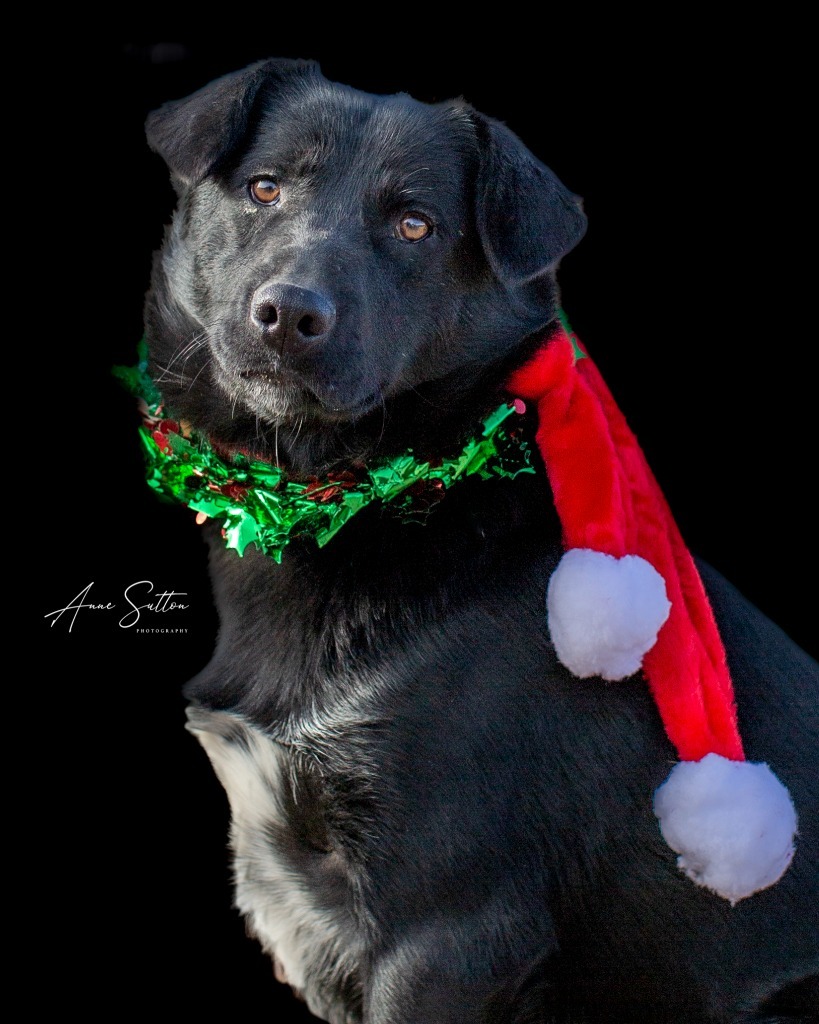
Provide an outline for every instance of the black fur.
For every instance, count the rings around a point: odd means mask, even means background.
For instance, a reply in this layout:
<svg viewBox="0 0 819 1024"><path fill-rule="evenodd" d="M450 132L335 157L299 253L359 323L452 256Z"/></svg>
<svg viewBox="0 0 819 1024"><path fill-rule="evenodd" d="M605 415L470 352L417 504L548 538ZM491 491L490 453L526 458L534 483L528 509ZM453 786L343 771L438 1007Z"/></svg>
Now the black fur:
<svg viewBox="0 0 819 1024"><path fill-rule="evenodd" d="M383 1024L606 1021L707 1024L813 1019L819 958L819 823L817 819L817 665L710 568L700 567L727 647L748 757L769 763L793 795L800 817L797 855L781 882L733 907L684 878L659 833L650 800L675 757L642 679L616 684L576 680L556 661L546 629L544 591L562 548L543 467L533 478L459 484L420 525L405 524L375 506L360 513L325 549L296 541L278 565L250 550L242 560L211 530L211 570L221 625L214 659L186 688L195 712L229 711L276 741L288 768L286 791L276 797L288 828L272 821L265 837L294 879L347 928L356 966L337 975L317 959L309 984L328 1019ZM273 60L229 76L151 115L147 137L171 168L180 205L155 262L145 313L153 372L172 410L222 444L242 447L304 476L408 448L433 457L452 450L502 398L504 381L552 329L557 309L556 266L586 227L580 204L508 129L458 101L428 107L405 96L375 97L326 81L313 63ZM254 316L256 297L286 285L302 289L333 309L331 326L313 346L289 327L274 345ZM283 189L278 206L258 207L248 195L248 181L263 174ZM395 227L407 212L424 216L434 229L423 241L406 242Z"/></svg>

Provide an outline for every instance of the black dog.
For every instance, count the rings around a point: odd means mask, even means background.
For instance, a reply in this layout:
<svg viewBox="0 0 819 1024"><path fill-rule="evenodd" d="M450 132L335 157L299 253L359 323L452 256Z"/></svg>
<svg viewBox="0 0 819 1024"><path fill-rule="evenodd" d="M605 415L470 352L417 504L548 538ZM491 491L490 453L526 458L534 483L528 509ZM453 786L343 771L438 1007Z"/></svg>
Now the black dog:
<svg viewBox="0 0 819 1024"><path fill-rule="evenodd" d="M240 559L209 522L212 577L222 624L213 660L187 687L191 721L230 797L237 904L256 936L315 1014L330 1021L381 1024L580 1021L725 1022L814 1019L819 954L816 665L711 569L700 567L731 662L749 757L774 763L801 815L797 857L779 883L734 907L684 878L660 835L650 799L675 756L641 678L613 686L572 677L556 659L546 628L542 595L563 548L543 466L513 480L466 480L428 508L422 525L405 522L377 503L361 511L324 547L296 538L278 564L250 546ZM171 168L180 203L155 266L145 312L151 371L175 420L189 423L221 449L280 464L297 481L353 471L370 460L410 450L432 461L458 448L505 396L504 383L554 329L558 314L557 263L581 239L586 223L579 201L506 128L459 101L428 107L405 96L377 97L328 82L310 62L268 61L228 76L150 116L148 140Z"/></svg>

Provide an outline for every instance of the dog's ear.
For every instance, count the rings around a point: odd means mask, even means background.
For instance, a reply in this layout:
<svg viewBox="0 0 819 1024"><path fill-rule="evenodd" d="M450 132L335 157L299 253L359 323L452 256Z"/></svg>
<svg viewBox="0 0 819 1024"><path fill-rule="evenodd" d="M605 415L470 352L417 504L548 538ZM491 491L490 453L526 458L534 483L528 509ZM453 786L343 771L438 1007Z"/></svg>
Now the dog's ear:
<svg viewBox="0 0 819 1024"><path fill-rule="evenodd" d="M175 178L185 185L196 184L215 169L240 144L251 124L255 104L261 93L266 93L279 82L295 74L316 73L318 69L314 61L273 59L256 63L246 68L219 78L185 98L168 102L148 116L145 127L149 146L164 159Z"/></svg>
<svg viewBox="0 0 819 1024"><path fill-rule="evenodd" d="M585 232L586 221L581 198L570 192L550 169L538 160L513 132L501 123L483 115L472 113L480 144L480 160L476 191L476 216L478 229L487 259L495 275L508 286L523 285L554 267L558 260L578 243Z"/></svg>

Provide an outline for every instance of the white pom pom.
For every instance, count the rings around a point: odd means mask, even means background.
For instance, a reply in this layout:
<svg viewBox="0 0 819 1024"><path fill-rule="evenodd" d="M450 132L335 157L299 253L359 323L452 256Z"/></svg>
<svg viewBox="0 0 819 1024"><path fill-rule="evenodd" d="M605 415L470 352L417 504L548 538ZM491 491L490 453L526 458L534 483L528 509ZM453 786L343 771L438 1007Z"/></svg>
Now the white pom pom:
<svg viewBox="0 0 819 1024"><path fill-rule="evenodd" d="M766 764L732 761L712 752L696 762L681 762L674 767L668 778L655 792L654 807L663 837L670 847L679 854L678 866L689 878L735 904L740 900L774 884L786 871L793 857L797 818L789 793Z"/></svg>
<svg viewBox="0 0 819 1024"><path fill-rule="evenodd" d="M651 564L639 556L629 555L619 558L589 549L571 549L564 555L550 579L547 594L548 624L555 649L560 662L575 675L584 678L599 675L608 680L624 679L638 671L644 654L653 647L659 630L667 618L671 607L667 597L664 580Z"/></svg>

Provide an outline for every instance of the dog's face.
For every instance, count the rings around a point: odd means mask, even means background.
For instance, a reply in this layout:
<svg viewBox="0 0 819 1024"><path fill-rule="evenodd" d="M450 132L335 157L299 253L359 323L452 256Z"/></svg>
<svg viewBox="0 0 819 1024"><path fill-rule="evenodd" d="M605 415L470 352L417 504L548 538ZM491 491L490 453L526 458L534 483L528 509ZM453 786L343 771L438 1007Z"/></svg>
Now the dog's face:
<svg viewBox="0 0 819 1024"><path fill-rule="evenodd" d="M507 129L460 102L426 105L404 96L374 96L326 81L313 63L272 60L221 79L187 99L167 105L148 119L148 140L170 165L180 204L157 263L146 316L153 357L161 383L182 414L204 428L243 441L236 425L246 420L257 444L268 429L297 433L362 423L377 413L382 434L385 402L445 379L451 401L453 376L468 382L555 316L555 264L582 236L585 224L579 201Z"/></svg>

